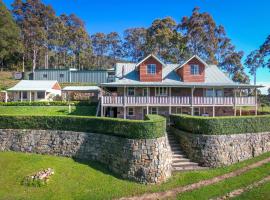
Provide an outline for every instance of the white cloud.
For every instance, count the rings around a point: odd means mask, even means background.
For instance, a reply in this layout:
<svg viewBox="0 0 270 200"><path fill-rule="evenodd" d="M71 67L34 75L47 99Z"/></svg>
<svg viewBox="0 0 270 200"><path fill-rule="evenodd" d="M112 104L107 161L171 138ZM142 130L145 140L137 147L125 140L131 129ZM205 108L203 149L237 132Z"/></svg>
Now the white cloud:
<svg viewBox="0 0 270 200"><path fill-rule="evenodd" d="M256 86L257 85L262 85L266 87L260 88L259 89L261 90L262 94L268 94L268 90L270 87L270 82L257 82Z"/></svg>

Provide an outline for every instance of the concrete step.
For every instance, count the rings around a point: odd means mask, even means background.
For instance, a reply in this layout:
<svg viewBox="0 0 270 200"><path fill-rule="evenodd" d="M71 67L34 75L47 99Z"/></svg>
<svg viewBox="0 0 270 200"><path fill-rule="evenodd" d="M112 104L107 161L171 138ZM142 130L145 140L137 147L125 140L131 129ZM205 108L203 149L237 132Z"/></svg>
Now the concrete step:
<svg viewBox="0 0 270 200"><path fill-rule="evenodd" d="M176 150L181 151L182 151L180 147L178 146L171 146L171 150L174 151L178 151Z"/></svg>
<svg viewBox="0 0 270 200"><path fill-rule="evenodd" d="M172 157L172 159L179 159L177 158L181 159L179 158L185 158L185 155L177 154L173 154Z"/></svg>
<svg viewBox="0 0 270 200"><path fill-rule="evenodd" d="M180 149L174 150L172 148L172 154L178 154L183 155L184 154Z"/></svg>
<svg viewBox="0 0 270 200"><path fill-rule="evenodd" d="M189 159L185 158L172 158L172 162L175 163L187 162L191 162Z"/></svg>
<svg viewBox="0 0 270 200"><path fill-rule="evenodd" d="M208 168L197 166L193 167L174 167L171 169L175 172L178 172L183 171L181 172L185 171L200 170L204 170L208 169Z"/></svg>
<svg viewBox="0 0 270 200"><path fill-rule="evenodd" d="M179 163L174 163L173 162L172 167L185 167L183 168L190 167L197 167L198 165L198 163L190 162L177 162Z"/></svg>

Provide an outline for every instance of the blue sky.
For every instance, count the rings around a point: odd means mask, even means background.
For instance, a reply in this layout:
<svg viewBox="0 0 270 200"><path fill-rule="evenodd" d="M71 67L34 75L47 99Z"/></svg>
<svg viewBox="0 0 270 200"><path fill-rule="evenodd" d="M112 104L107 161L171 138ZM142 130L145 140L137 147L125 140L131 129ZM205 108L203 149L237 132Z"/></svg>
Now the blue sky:
<svg viewBox="0 0 270 200"><path fill-rule="evenodd" d="M195 6L199 6L203 12L209 12L214 18L217 24L221 24L224 26L228 36L232 39L233 44L240 50L244 51L246 56L251 51L257 48L261 45L270 33L270 0L165 0L137 0L133 1L123 0L75 0L42 0L47 4L51 4L58 14L65 13L67 14L74 13L80 17L85 22L87 29L90 34L97 32L103 32L107 33L113 31L121 33L127 28L134 27L148 27L154 19L170 16L179 22L183 16L189 16L192 10ZM261 69L258 73L258 82L269 85L270 88L270 73L268 69ZM2 0L9 6L14 0Z"/></svg>

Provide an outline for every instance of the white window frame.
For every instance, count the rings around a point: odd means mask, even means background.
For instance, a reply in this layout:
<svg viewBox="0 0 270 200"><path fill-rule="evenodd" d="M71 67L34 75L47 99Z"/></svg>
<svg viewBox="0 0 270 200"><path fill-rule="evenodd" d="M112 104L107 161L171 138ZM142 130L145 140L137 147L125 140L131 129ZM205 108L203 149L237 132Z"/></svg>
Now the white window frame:
<svg viewBox="0 0 270 200"><path fill-rule="evenodd" d="M159 112L158 107L151 107L150 112L150 114L158 114ZM153 109L156 109L156 113L153 113Z"/></svg>
<svg viewBox="0 0 270 200"><path fill-rule="evenodd" d="M135 96L136 92L134 87L128 87L127 90L127 96ZM130 91L128 90L133 89L133 94L130 94Z"/></svg>
<svg viewBox="0 0 270 200"><path fill-rule="evenodd" d="M135 116L135 108L133 107L128 107L127 110L127 116ZM130 114L130 112L132 109L132 114Z"/></svg>
<svg viewBox="0 0 270 200"><path fill-rule="evenodd" d="M155 96L168 96L168 88L166 87L159 87L155 88Z"/></svg>
<svg viewBox="0 0 270 200"><path fill-rule="evenodd" d="M190 71L191 75L200 75L200 69L199 65L195 64L191 64L190 67Z"/></svg>
<svg viewBox="0 0 270 200"><path fill-rule="evenodd" d="M156 74L156 64L147 64L147 74L152 74L152 75Z"/></svg>

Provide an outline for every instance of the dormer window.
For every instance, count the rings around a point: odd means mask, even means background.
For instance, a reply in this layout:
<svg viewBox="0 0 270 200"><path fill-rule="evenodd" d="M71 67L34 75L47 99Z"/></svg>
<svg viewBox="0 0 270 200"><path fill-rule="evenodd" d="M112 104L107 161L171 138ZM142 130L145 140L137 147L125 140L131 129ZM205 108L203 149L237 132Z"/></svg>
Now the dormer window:
<svg viewBox="0 0 270 200"><path fill-rule="evenodd" d="M199 75L200 71L199 73L199 65L190 65L191 69L190 70L192 75Z"/></svg>
<svg viewBox="0 0 270 200"><path fill-rule="evenodd" d="M150 74L156 74L156 64L148 64L147 67L147 73Z"/></svg>

